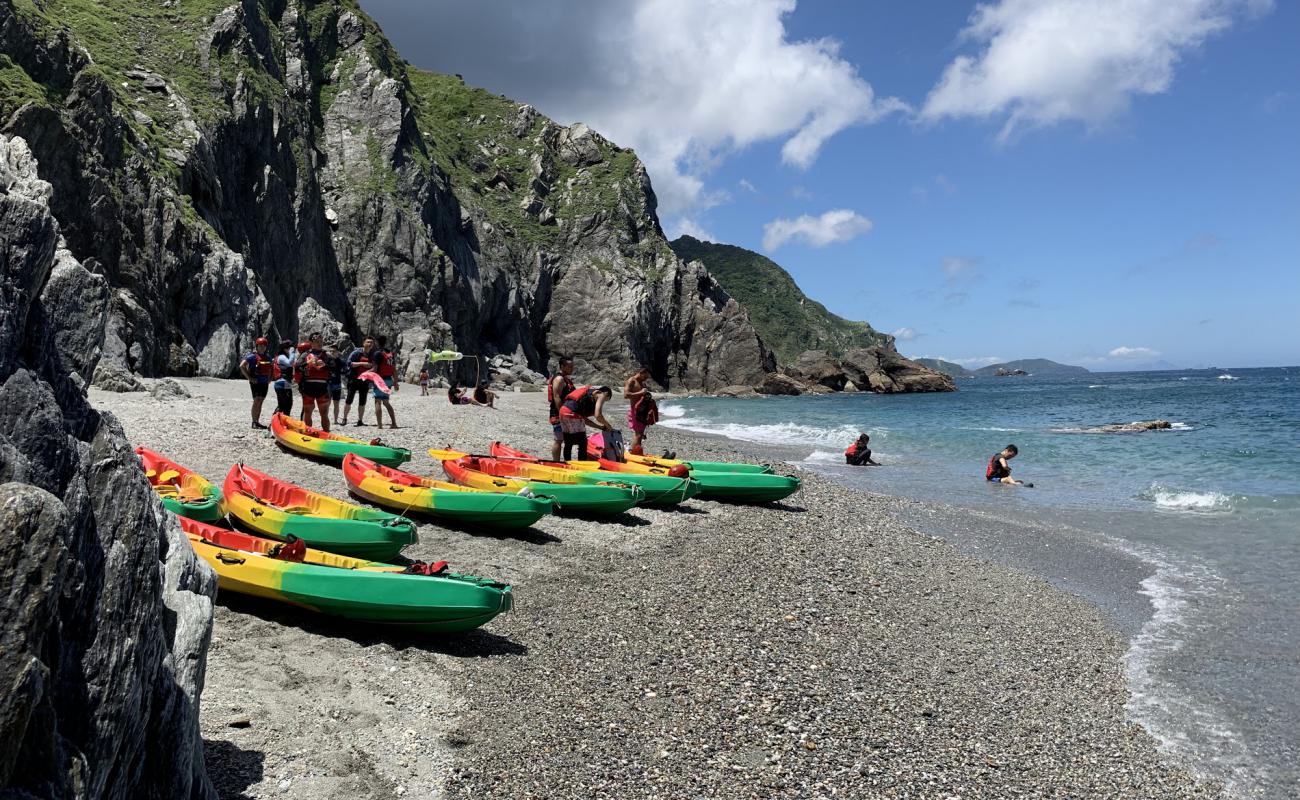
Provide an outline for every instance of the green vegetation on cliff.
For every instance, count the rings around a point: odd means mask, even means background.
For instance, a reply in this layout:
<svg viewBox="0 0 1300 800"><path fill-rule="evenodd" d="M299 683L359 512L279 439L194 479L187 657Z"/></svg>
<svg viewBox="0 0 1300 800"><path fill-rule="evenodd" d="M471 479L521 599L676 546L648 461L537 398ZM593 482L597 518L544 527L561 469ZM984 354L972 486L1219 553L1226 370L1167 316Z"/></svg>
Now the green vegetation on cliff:
<svg viewBox="0 0 1300 800"><path fill-rule="evenodd" d="M689 236L683 236L671 242L672 249L682 260L700 260L727 292L746 308L752 323L765 343L772 349L780 363L791 364L800 353L809 350L825 350L837 355L854 348L887 345L893 338L877 331L865 322L847 320L830 312L821 304L807 297L784 268L761 254L737 246L704 242Z"/></svg>

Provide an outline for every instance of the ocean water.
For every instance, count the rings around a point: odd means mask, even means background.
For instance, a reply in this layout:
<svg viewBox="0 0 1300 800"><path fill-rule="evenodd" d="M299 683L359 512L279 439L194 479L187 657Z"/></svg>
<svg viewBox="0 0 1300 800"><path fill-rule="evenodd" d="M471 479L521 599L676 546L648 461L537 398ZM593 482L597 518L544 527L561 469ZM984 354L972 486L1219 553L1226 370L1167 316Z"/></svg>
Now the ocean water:
<svg viewBox="0 0 1300 800"><path fill-rule="evenodd" d="M780 459L853 485L921 501L908 522L964 548L1040 575L1098 604L1131 639L1124 665L1133 695L1128 711L1174 755L1224 782L1241 797L1300 797L1300 367L1099 374L1067 379L1028 377L962 379L957 393L898 396L856 394L754 399L688 398L664 402L661 424L759 444ZM991 485L982 479L988 457L1010 442L1021 452L1011 463L1014 476L1036 483L1033 489ZM862 431L869 432L880 468L847 468L841 452ZM1137 433L1090 433L1095 426L1158 418L1175 423L1172 429Z"/></svg>

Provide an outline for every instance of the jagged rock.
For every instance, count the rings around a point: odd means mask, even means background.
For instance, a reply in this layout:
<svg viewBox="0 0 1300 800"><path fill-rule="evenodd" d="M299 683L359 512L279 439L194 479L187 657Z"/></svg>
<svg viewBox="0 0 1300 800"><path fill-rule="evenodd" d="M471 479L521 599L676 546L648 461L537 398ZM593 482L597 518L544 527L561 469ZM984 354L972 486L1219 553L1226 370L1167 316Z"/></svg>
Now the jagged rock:
<svg viewBox="0 0 1300 800"><path fill-rule="evenodd" d="M526 104L520 104L513 124L512 131L515 136L521 138L527 135L531 131L539 114L533 106Z"/></svg>
<svg viewBox="0 0 1300 800"><path fill-rule="evenodd" d="M132 374L112 364L101 364L93 372L92 385L106 391L122 393L129 392L142 392L147 390L146 386Z"/></svg>
<svg viewBox="0 0 1300 800"><path fill-rule="evenodd" d="M1173 422L1162 419L1138 421L1126 423L1114 423L1088 428L1079 429L1079 432L1088 433L1121 433L1142 432L1154 430L1167 430L1173 428Z"/></svg>
<svg viewBox="0 0 1300 800"><path fill-rule="evenodd" d="M164 378L157 380L149 391L152 397L160 402L178 399L189 399L192 395L181 383L169 378Z"/></svg>
<svg viewBox="0 0 1300 800"><path fill-rule="evenodd" d="M715 396L724 397L737 398L756 397L759 393L752 387L741 385L733 385L724 387L714 392Z"/></svg>
<svg viewBox="0 0 1300 800"><path fill-rule="evenodd" d="M204 772L197 710L211 628L215 575L196 556L150 488L118 423L89 406L69 366L94 374L110 297L96 288L96 276L59 250L59 228L49 210L50 196L23 141L0 134L0 175L8 184L0 199L0 532L0 701L0 786L5 797L216 798ZM57 313L86 319L53 319Z"/></svg>
<svg viewBox="0 0 1300 800"><path fill-rule="evenodd" d="M956 387L951 377L923 366L902 356L892 348L877 347L850 350L843 355L840 362L848 379L860 388L865 387L874 392L887 393L954 391Z"/></svg>
<svg viewBox="0 0 1300 800"><path fill-rule="evenodd" d="M843 388L848 379L840 362L826 350L804 351L788 369L789 373L807 383L819 385L837 392Z"/></svg>
<svg viewBox="0 0 1300 800"><path fill-rule="evenodd" d="M804 393L806 386L793 377L777 373L770 373L759 383L754 388L760 394L796 396Z"/></svg>
<svg viewBox="0 0 1300 800"><path fill-rule="evenodd" d="M325 343L338 345L345 342L348 338L344 327L332 314L313 298L307 297L300 305L297 312L297 327L296 336L298 340L306 340L312 333L321 332Z"/></svg>
<svg viewBox="0 0 1300 800"><path fill-rule="evenodd" d="M590 166L598 163L603 159L599 148L604 139L582 123L576 123L568 127L560 129L557 134L555 147L562 161L574 166Z"/></svg>

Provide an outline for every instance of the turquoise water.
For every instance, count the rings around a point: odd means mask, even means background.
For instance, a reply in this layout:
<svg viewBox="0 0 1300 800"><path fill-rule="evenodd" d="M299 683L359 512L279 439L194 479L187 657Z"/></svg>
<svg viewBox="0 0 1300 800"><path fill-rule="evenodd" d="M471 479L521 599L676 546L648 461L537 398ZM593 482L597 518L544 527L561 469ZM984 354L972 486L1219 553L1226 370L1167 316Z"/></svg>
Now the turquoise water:
<svg viewBox="0 0 1300 800"><path fill-rule="evenodd" d="M1112 612L1132 639L1125 665L1134 695L1129 711L1172 751L1228 782L1239 796L1300 797L1300 522L1300 367L1087 375L1078 379L986 378L959 380L957 393L899 396L851 394L746 400L690 398L665 402L663 424L764 445L788 462L876 491L975 510L978 514L910 521L1054 580ZM1036 483L1032 490L998 486L982 480L988 457L1009 442L1021 448L1012 465L1014 476ZM860 431L870 432L880 468L844 467L842 451ZM1087 433L1098 425L1160 418L1174 423L1174 429L1136 433ZM1134 581L1120 581L1121 564L1139 564ZM1033 536L999 520L1038 525ZM1124 608L1141 608L1141 618L1125 618Z"/></svg>

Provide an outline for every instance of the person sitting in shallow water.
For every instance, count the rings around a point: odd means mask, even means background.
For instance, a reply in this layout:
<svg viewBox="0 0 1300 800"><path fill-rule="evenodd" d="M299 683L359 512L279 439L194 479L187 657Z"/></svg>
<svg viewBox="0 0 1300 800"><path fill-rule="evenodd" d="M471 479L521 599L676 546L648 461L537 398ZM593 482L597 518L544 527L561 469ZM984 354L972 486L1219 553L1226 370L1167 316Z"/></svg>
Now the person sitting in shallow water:
<svg viewBox="0 0 1300 800"><path fill-rule="evenodd" d="M1008 444L1005 448L991 457L986 468L986 480L990 482L1012 485L1020 485L1032 487L1033 483L1026 483L1011 477L1011 471L1008 462L1018 454L1018 447L1013 444Z"/></svg>
<svg viewBox="0 0 1300 800"><path fill-rule="evenodd" d="M874 465L880 465L871 458L872 452L869 448L870 436L865 433L861 433L857 440L848 447L845 451L846 464L855 466Z"/></svg>

